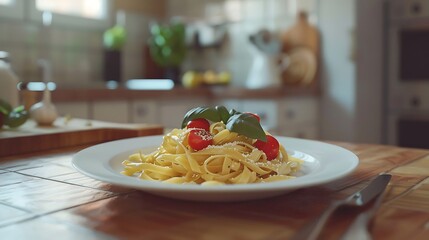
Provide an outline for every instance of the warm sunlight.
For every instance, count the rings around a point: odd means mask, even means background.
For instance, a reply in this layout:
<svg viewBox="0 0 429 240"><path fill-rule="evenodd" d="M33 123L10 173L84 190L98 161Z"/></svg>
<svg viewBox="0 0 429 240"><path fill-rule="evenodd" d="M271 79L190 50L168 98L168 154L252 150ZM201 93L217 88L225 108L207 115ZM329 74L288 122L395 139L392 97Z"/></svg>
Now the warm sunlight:
<svg viewBox="0 0 429 240"><path fill-rule="evenodd" d="M10 5L15 1L12 0L0 0L0 5Z"/></svg>
<svg viewBox="0 0 429 240"><path fill-rule="evenodd" d="M50 11L61 14L97 19L101 19L105 17L106 11L107 0L80 0L66 1L44 0L36 0L36 6L38 10L45 11ZM9 0L0 0L0 1L11 1Z"/></svg>

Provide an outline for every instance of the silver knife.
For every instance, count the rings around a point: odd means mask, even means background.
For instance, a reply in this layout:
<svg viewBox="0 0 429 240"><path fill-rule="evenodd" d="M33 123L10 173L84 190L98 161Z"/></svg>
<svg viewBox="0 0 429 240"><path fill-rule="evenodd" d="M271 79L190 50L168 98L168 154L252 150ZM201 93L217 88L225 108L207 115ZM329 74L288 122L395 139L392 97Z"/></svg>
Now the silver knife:
<svg viewBox="0 0 429 240"><path fill-rule="evenodd" d="M376 198L376 199L373 205L368 209L362 212L355 218L353 222L342 236L340 239L343 240L371 240L372 238L370 232L368 231L369 225L376 212L380 206L382 202L383 196L386 194L380 193Z"/></svg>
<svg viewBox="0 0 429 240"><path fill-rule="evenodd" d="M383 173L379 175L373 180L363 189L357 192L345 199L336 201L331 204L324 212L320 217L306 226L294 236L291 238L294 240L316 240L324 226L329 218L336 209L341 206L362 206L366 204L382 193L383 193L387 185L391 178L390 174Z"/></svg>

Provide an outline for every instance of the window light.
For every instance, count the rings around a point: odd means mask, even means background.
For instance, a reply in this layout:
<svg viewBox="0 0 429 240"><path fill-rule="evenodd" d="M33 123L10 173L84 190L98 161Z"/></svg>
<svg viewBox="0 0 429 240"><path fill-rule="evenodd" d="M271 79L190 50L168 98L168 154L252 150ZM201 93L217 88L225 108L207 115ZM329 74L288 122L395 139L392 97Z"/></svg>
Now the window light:
<svg viewBox="0 0 429 240"><path fill-rule="evenodd" d="M66 15L71 15L81 17L96 19L103 19L107 14L107 0L60 0L62 1L54 0L36 0L36 8L41 11L52 11L50 12ZM1 1L9 1L7 0L0 0Z"/></svg>

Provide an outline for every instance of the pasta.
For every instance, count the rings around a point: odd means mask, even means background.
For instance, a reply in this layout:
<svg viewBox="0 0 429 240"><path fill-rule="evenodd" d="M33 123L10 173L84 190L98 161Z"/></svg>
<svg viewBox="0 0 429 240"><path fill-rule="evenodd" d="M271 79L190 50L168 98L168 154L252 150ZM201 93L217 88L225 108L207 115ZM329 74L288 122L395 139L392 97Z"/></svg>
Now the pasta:
<svg viewBox="0 0 429 240"><path fill-rule="evenodd" d="M136 153L129 156L123 163L124 169L121 173L128 176L136 176L142 179L159 181L178 184L186 183L207 185L238 184L268 182L287 179L294 178L293 173L299 170L302 161L298 159L289 157L284 147L280 144L279 153L276 158L268 161L265 153L254 146L255 140L250 138L228 130L223 122L215 122L210 125L209 131L213 138L213 143L207 147L198 151L193 150L189 145L188 140L188 136L192 129L175 129L164 136L162 144L157 150L149 154Z"/></svg>

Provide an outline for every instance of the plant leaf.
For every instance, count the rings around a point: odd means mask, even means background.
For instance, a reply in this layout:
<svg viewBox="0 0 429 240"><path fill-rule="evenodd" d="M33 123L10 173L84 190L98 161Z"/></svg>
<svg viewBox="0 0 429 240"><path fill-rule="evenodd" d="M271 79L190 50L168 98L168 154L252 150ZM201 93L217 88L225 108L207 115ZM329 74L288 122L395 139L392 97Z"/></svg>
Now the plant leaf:
<svg viewBox="0 0 429 240"><path fill-rule="evenodd" d="M217 111L223 123L224 122L226 124L231 116L227 109L225 108L227 107L221 106L216 106L215 108Z"/></svg>
<svg viewBox="0 0 429 240"><path fill-rule="evenodd" d="M12 110L12 107L9 103L2 99L0 99L0 112L7 116Z"/></svg>
<svg viewBox="0 0 429 240"><path fill-rule="evenodd" d="M251 138L260 140L266 142L267 140L265 132L256 118L250 114L244 113L240 113L234 115L230 117L226 126L228 130L232 131Z"/></svg>
<svg viewBox="0 0 429 240"><path fill-rule="evenodd" d="M211 121L216 122L218 122L222 120L216 109L214 108L208 107L210 108L202 107L199 107L192 109L186 113L183 121L182 122L182 126L180 127L184 128L187 124L190 121L194 119L200 118L204 118Z"/></svg>
<svg viewBox="0 0 429 240"><path fill-rule="evenodd" d="M13 112L19 112L17 113L22 112L25 110L25 107L22 105L19 106L13 109Z"/></svg>
<svg viewBox="0 0 429 240"><path fill-rule="evenodd" d="M24 124L27 120L29 116L28 112L23 108L21 109L23 110L17 109L20 111L11 111L4 121L6 121L3 123L11 128L16 128Z"/></svg>
<svg viewBox="0 0 429 240"><path fill-rule="evenodd" d="M236 114L240 114L241 112L236 111L235 109L231 109L229 112L230 116L232 116Z"/></svg>

